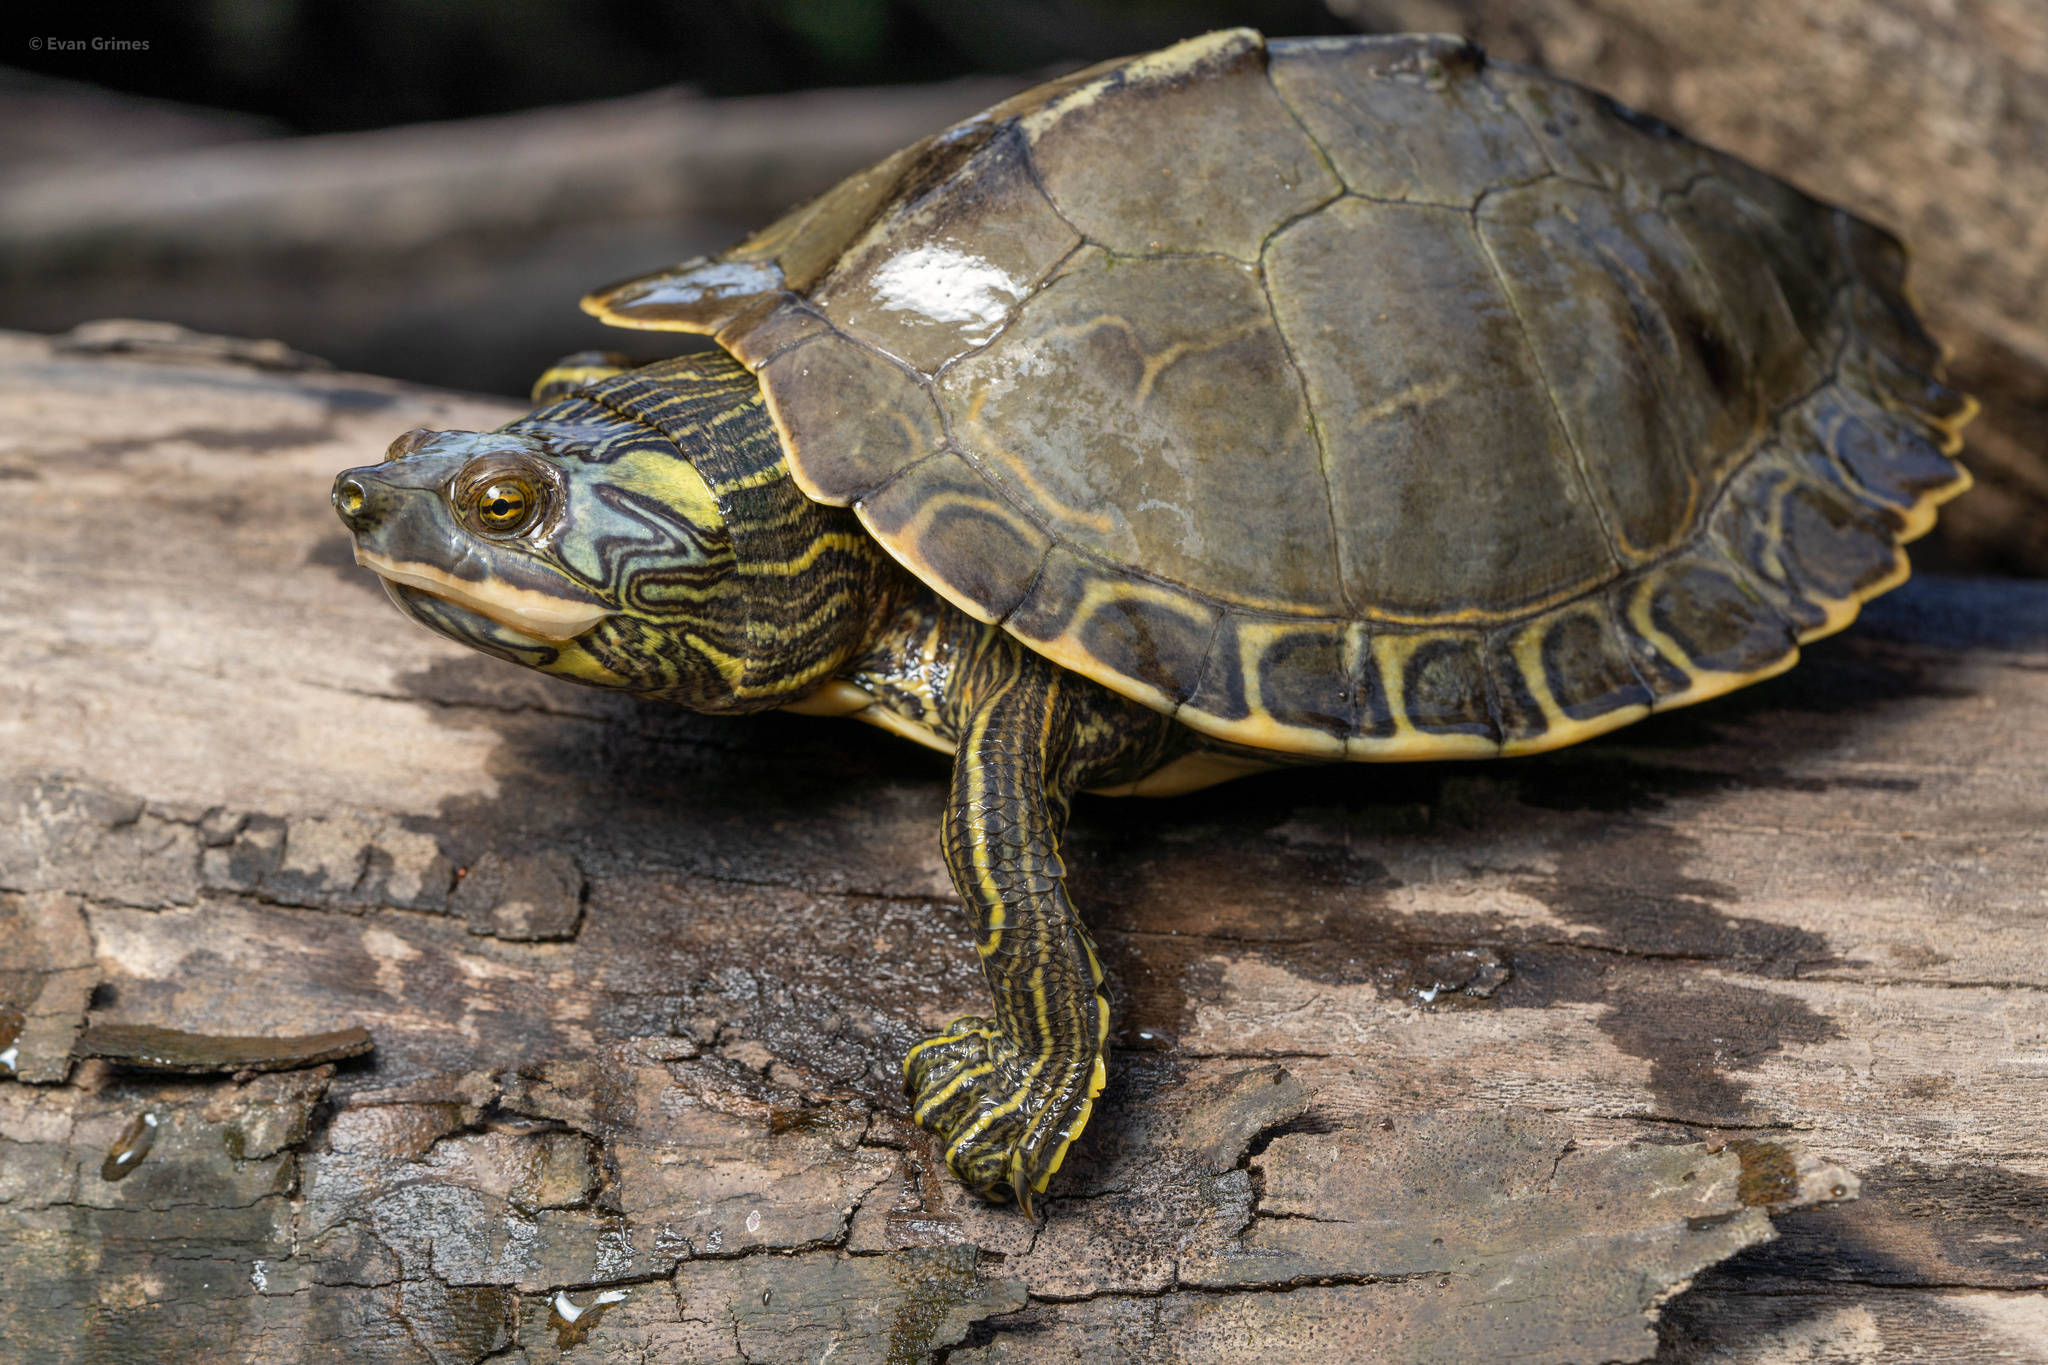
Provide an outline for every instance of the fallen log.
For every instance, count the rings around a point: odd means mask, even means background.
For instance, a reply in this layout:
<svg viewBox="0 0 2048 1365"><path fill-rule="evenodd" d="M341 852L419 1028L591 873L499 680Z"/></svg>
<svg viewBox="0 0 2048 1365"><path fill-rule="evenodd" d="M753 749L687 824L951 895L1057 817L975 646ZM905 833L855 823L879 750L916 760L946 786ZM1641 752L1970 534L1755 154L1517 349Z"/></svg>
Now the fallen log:
<svg viewBox="0 0 2048 1365"><path fill-rule="evenodd" d="M1068 854L1116 991L1110 1089L1035 1222L964 1196L903 1110L896 1059L915 1036L980 999L970 939L937 854L944 762L867 728L790 715L723 721L569 687L463 651L402 621L350 559L327 484L410 426L491 427L513 406L311 368L250 346L86 344L0 334L0 639L0 1148L0 1341L37 1361L1122 1360L2035 1358L2048 1334L2048 929L2044 929L2048 587L1951 579L1909 584L1779 680L1537 760L1299 771L1166 802L1084 800ZM169 1054L213 1062L184 1075L134 1065Z"/></svg>

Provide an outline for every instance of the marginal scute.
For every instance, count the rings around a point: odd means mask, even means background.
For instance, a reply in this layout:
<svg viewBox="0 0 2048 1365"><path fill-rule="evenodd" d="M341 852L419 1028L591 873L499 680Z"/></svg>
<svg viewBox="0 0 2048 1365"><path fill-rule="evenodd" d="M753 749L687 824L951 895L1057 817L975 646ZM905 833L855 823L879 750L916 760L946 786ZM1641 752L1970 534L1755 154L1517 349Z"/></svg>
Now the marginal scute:
<svg viewBox="0 0 2048 1365"><path fill-rule="evenodd" d="M777 354L799 343L832 330L831 325L806 302L791 295L766 296L719 328L714 334L720 345L748 368L757 371Z"/></svg>
<svg viewBox="0 0 2048 1365"><path fill-rule="evenodd" d="M1226 614L1201 673L1201 682L1179 715L1197 728L1220 724L1235 726L1240 734L1263 730L1286 739L1297 752L1320 752L1335 759L1344 756L1345 740L1359 730L1360 698L1348 684L1347 647L1355 627L1344 621L1301 621L1252 616L1235 612ZM1316 734L1325 738L1314 748Z"/></svg>
<svg viewBox="0 0 2048 1365"><path fill-rule="evenodd" d="M1117 689L1161 710L1173 710L1188 697L1210 645L1221 613L1181 592L1110 567L1056 546L1045 560L1027 596L1005 621L1009 630L1058 663L1092 677L1117 679Z"/></svg>
<svg viewBox="0 0 2048 1365"><path fill-rule="evenodd" d="M900 367L833 333L813 338L779 354L760 373L770 412L790 459L791 473L806 496L831 505L848 506L940 447L943 437L938 413L926 391Z"/></svg>
<svg viewBox="0 0 2048 1365"><path fill-rule="evenodd" d="M729 260L699 257L670 268L591 292L582 302L583 310L611 325L638 329L712 333L763 299L779 296L785 288L781 271L771 262Z"/></svg>
<svg viewBox="0 0 2048 1365"><path fill-rule="evenodd" d="M1281 41L1270 44L1272 80L1284 101L1310 132L1350 191L1370 197L1470 207L1487 191L1537 178L1549 169L1528 129L1493 88L1478 77L1483 60L1470 44L1433 35L1393 37L1367 42L1346 39Z"/></svg>
<svg viewBox="0 0 2048 1365"><path fill-rule="evenodd" d="M1631 664L1605 598L1594 595L1495 633L1488 641L1488 658L1506 754L1538 752L1576 742L1641 717L1654 699Z"/></svg>
<svg viewBox="0 0 2048 1365"><path fill-rule="evenodd" d="M815 301L845 331L927 374L991 339L1008 320L1012 310L1081 239L1053 210L1033 178L1023 137L1013 126L991 137L959 171L899 213L885 217L851 248L818 290Z"/></svg>
<svg viewBox="0 0 2048 1365"><path fill-rule="evenodd" d="M1132 62L1056 98L1022 122L1038 172L1053 203L1089 239L1125 256L1174 252L1217 252L1253 262L1267 236L1284 221L1336 196L1342 188L1267 80L1264 41L1249 29L1209 34Z"/></svg>
<svg viewBox="0 0 2048 1365"><path fill-rule="evenodd" d="M809 293L877 217L910 202L951 175L996 129L984 119L970 120L910 146L873 167L849 177L823 195L726 253L730 259L775 260L792 290Z"/></svg>
<svg viewBox="0 0 2048 1365"><path fill-rule="evenodd" d="M1802 408L1800 414L1815 444L1832 454L1852 480L1852 485L1876 504L1893 509L1910 509L1929 496L1960 482L1960 469L1917 424L1842 386L1831 385L1817 392Z"/></svg>
<svg viewBox="0 0 2048 1365"><path fill-rule="evenodd" d="M1935 435L1945 454L1960 448L1960 430L1977 412L1975 400L1874 346L1855 345L1842 365L1843 377L1883 407Z"/></svg>
<svg viewBox="0 0 2048 1365"><path fill-rule="evenodd" d="M940 452L908 468L855 506L862 522L922 580L941 586L948 599L977 619L996 622L1015 609L1051 547L1051 537L1004 499L991 484L954 452Z"/></svg>
<svg viewBox="0 0 2048 1365"><path fill-rule="evenodd" d="M1624 600L1618 618L1631 662L1662 705L1704 699L1778 671L1796 659L1795 631L1791 623L1739 574L1734 565L1705 547L1649 570L1624 587Z"/></svg>
<svg viewBox="0 0 2048 1365"><path fill-rule="evenodd" d="M1428 631L1424 632L1383 632L1373 638L1381 673L1395 699L1395 715L1427 742L1433 739L1440 756L1487 756L1497 751L1500 734L1491 712L1479 634L1465 631Z"/></svg>
<svg viewBox="0 0 2048 1365"><path fill-rule="evenodd" d="M1801 641L1827 632L1840 609L1828 593L1796 579L1786 559L1785 528L1786 499L1814 482L1774 445L1766 445L1732 480L1707 529L1709 540L1747 580L1758 588L1788 621ZM1852 507L1854 501L1837 489L1828 489L1833 506ZM1888 549L1893 539L1881 523L1877 527Z"/></svg>
<svg viewBox="0 0 2048 1365"><path fill-rule="evenodd" d="M1906 293L1906 251L1896 236L1838 209L1831 215L1840 248L1850 261L1858 282L1850 303L1856 332L1918 371L1931 373L1940 367L1944 356L1940 344L1928 334L1913 309Z"/></svg>

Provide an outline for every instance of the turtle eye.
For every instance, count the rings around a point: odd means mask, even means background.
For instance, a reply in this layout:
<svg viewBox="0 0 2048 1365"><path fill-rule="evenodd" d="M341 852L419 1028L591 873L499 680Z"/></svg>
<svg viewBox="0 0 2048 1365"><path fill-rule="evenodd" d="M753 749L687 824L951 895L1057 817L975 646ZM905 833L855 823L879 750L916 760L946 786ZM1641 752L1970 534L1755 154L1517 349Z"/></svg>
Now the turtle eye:
<svg viewBox="0 0 2048 1365"><path fill-rule="evenodd" d="M485 482L476 490L474 508L477 524L486 531L495 534L511 534L523 529L531 522L539 504L537 490L531 482L517 475L503 475Z"/></svg>

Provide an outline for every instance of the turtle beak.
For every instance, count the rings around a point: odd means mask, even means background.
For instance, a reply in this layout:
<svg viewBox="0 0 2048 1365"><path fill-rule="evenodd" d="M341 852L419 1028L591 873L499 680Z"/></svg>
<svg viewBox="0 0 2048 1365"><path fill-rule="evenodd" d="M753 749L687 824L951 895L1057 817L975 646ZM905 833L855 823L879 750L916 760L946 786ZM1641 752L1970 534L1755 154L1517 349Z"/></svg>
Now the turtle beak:
<svg viewBox="0 0 2048 1365"><path fill-rule="evenodd" d="M452 516L442 494L467 453L459 450L443 458L389 458L381 464L344 470L336 477L330 496L338 517L353 535L355 562L376 573L405 608L408 592L425 594L538 641L562 642L575 638L614 613L599 595L551 570L541 558L518 547L491 543L471 533ZM400 439L400 446L421 432Z"/></svg>

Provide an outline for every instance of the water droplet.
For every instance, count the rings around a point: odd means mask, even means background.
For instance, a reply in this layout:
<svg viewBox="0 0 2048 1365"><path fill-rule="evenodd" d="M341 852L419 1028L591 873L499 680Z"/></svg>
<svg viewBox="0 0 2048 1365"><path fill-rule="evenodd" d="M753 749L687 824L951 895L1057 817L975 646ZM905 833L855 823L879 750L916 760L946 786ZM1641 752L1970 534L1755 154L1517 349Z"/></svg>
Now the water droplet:
<svg viewBox="0 0 2048 1365"><path fill-rule="evenodd" d="M770 1305L772 1294L772 1290L764 1288L760 1296L760 1301L763 1307Z"/></svg>
<svg viewBox="0 0 2048 1365"><path fill-rule="evenodd" d="M550 1323L556 1330L559 1349L567 1349L581 1343L588 1332L599 1320L610 1306L628 1298L629 1290L618 1288L597 1292L587 1303L579 1304L572 1300L566 1290L557 1291L551 1306Z"/></svg>
<svg viewBox="0 0 2048 1365"><path fill-rule="evenodd" d="M10 1005L0 1005L0 1050L0 1072L0 1076L10 1077L16 1074L19 1066L17 1040L26 1023L25 1017L22 1011Z"/></svg>
<svg viewBox="0 0 2048 1365"><path fill-rule="evenodd" d="M137 1167L153 1146L160 1121L156 1114L145 1112L132 1119L107 1154L101 1169L102 1179L111 1182L122 1179Z"/></svg>

